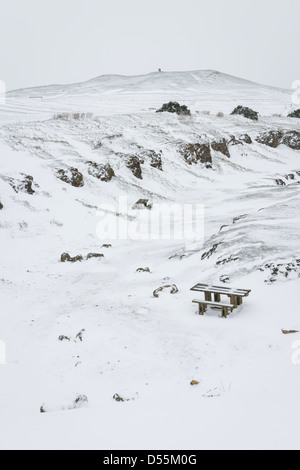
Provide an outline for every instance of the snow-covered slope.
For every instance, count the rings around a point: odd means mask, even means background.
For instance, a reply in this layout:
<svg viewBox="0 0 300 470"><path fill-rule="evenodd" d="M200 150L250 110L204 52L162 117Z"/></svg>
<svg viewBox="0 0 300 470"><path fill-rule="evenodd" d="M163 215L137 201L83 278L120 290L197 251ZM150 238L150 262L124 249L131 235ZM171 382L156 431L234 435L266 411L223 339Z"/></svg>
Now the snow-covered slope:
<svg viewBox="0 0 300 470"><path fill-rule="evenodd" d="M293 148L299 127L298 120L286 117L291 101L290 92L266 87L211 71L151 74L143 77L106 76L73 86L54 86L10 92L5 106L0 109L0 193L1 299L0 338L7 344L7 365L1 366L0 413L4 424L0 432L0 447L66 448L292 448L298 447L298 423L299 369L292 363L293 343L300 335L284 336L280 329L300 329L297 295L300 271L298 235L299 231L300 151ZM128 197L128 207L143 197L154 203L205 204L205 242L189 248L181 241L142 241L99 239L97 229L102 220L97 209L105 204L112 205L112 219L126 218L126 211L118 208L119 196ZM196 315L190 288L197 282L213 282L218 285L222 280L233 286L253 289L244 306L225 321L213 310L203 318ZM177 100L191 108L192 117L154 113L158 107L169 100ZM267 146L258 137L272 131L295 136L292 145ZM196 145L209 147L212 163L191 164L186 149ZM258 123L228 114L239 104L250 106L261 113ZM179 292L171 296L167 290L157 299L152 294L157 287L177 284ZM60 257L64 252L85 257L81 263L60 263ZM103 258L85 259L89 252L103 254ZM73 403L79 395L88 397L88 402ZM77 183L74 187L66 181L73 173ZM130 401L118 402L112 398L116 394ZM215 144L225 143L226 156ZM195 387L189 386L192 379L201 382ZM137 268L147 268L151 272L137 272ZM71 113L94 113L75 116Z"/></svg>
<svg viewBox="0 0 300 470"><path fill-rule="evenodd" d="M102 76L84 83L72 85L56 85L12 91L7 94L7 104L1 115L1 119L13 120L16 114L23 119L41 118L45 119L57 112L93 112L98 115L125 114L135 112L148 112L151 107L158 108L163 103L170 100L183 101L193 110L221 112L230 113L234 104L255 106L258 111L270 114L275 113L284 113L291 108L291 91L264 86L214 71L196 71L194 72L159 72L141 76L131 77L115 75Z"/></svg>

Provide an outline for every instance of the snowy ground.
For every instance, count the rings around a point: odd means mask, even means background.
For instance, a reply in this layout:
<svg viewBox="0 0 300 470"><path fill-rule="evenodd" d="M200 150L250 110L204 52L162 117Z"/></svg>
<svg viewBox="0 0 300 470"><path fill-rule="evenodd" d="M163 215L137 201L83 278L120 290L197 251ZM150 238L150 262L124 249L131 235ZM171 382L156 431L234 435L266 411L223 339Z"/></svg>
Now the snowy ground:
<svg viewBox="0 0 300 470"><path fill-rule="evenodd" d="M196 72L177 74L154 74L144 77L102 77L85 84L10 92L5 106L0 107L0 194L1 300L0 340L6 341L8 363L0 367L0 447L4 449L25 448L143 449L298 448L299 396L299 334L283 335L281 330L300 330L298 295L300 269L296 262L299 257L299 152L282 145L275 150L254 141L256 137L267 130L299 130L298 120L285 117L290 108L291 97L288 91L264 87L213 72ZM98 239L96 231L100 219L96 209L106 202L117 206L119 196L127 195L130 206L142 197L157 202L205 204L205 243L187 251L184 243ZM225 321L218 310L199 318L191 301L198 296L188 290L197 282L220 284L220 276L228 276L232 286L253 289L250 298ZM246 133L253 139L253 144L229 147L231 159L213 150L213 169L187 164L178 152L180 144L236 137ZM126 166L123 157L151 149L162 154L163 171L152 167L146 157L142 166L143 180L137 179ZM191 107L192 117L182 118L152 111L170 99L177 99ZM109 182L99 181L88 173L86 161L111 164L116 176ZM57 179L56 170L76 167L84 176L84 187L76 188ZM258 123L227 115L238 104L250 105L262 114ZM103 253L105 257L73 264L59 262L62 252L84 256L91 252ZM53 119L53 115L62 112L92 112L93 116L77 120ZM14 191L24 176L33 176L35 194ZM167 290L158 298L153 297L153 291L164 284L176 284L180 292L171 296ZM70 409L78 395L85 395L89 402L80 409ZM275 180L292 174L285 187L277 185ZM280 265L274 282L268 264ZM210 257L201 258L215 245L219 245ZM117 402L112 398L116 394L129 401ZM69 337L70 341L58 341L60 334ZM141 268L149 267L151 272L136 273ZM225 117L216 117L218 111L224 111ZM197 380L199 385L191 387L191 380ZM75 336L82 331L82 341Z"/></svg>

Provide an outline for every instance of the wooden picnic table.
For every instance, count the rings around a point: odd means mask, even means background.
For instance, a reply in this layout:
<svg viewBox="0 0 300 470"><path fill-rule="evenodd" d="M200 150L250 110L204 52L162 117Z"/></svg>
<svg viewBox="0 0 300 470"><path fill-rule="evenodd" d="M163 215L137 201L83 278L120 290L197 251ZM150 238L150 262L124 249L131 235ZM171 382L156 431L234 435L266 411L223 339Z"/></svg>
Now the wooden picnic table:
<svg viewBox="0 0 300 470"><path fill-rule="evenodd" d="M251 290L231 288L222 286L216 286L198 283L190 291L203 292L205 295L205 299L208 303L212 301L212 295L214 295L214 299L215 303L221 303L221 295L227 295L230 299L230 303L236 308L243 303L243 298L248 296L251 292Z"/></svg>

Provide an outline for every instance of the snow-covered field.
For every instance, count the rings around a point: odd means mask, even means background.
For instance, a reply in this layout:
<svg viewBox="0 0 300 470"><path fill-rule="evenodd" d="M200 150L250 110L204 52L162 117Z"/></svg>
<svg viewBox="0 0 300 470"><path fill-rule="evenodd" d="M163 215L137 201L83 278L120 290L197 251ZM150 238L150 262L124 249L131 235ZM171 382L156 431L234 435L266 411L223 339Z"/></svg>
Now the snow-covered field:
<svg viewBox="0 0 300 470"><path fill-rule="evenodd" d="M298 120L286 117L291 109L291 91L265 87L212 71L152 74L142 77L102 77L83 84L47 87L9 92L5 105L0 105L0 203L1 294L0 339L6 343L6 365L0 365L0 449L26 448L135 449L265 449L299 448L300 334L284 335L281 330L300 330L298 295L300 270L299 249L300 207L300 151L285 145L272 148L255 139L269 131L296 132L300 130ZM100 240L96 230L102 220L97 209L106 203L116 208L111 217L116 220L127 217L118 207L119 196L127 196L129 207L142 197L154 203L205 204L205 242L188 249L183 241ZM201 318L192 300L198 296L189 289L198 282L220 284L225 278L228 286L253 289L243 305L225 320L214 309ZM212 165L188 164L180 150L189 144L211 144L226 140L230 157L211 149ZM176 100L192 109L192 117L154 113L162 104L171 100ZM229 114L238 105L250 106L261 114L258 122ZM71 167L84 179L78 188L57 177L69 176ZM85 257L81 263L62 263L59 258L64 252ZM156 299L152 293L157 287L174 284L178 287L178 293L171 295L167 289ZM101 168L109 182L96 179L94 170ZM247 133L253 143L233 144ZM85 259L89 252L103 254L103 258ZM78 117L65 117L62 113L93 113ZM112 180L106 176L108 166L114 173ZM151 272L136 272L147 266ZM193 379L200 383L195 386L189 385ZM116 401L116 394L125 401Z"/></svg>

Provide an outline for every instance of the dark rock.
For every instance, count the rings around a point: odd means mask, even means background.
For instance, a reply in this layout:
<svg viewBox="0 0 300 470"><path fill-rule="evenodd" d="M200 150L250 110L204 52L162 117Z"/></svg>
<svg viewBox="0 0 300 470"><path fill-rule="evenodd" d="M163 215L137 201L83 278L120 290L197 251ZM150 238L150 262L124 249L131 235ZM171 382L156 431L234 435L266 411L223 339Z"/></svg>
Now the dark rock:
<svg viewBox="0 0 300 470"><path fill-rule="evenodd" d="M107 249L112 247L112 245L110 244L106 244L102 245L102 248L106 248Z"/></svg>
<svg viewBox="0 0 300 470"><path fill-rule="evenodd" d="M79 262L83 261L83 257L80 255L73 257L70 256L69 253L63 253L61 256L61 262L73 262L71 263Z"/></svg>
<svg viewBox="0 0 300 470"><path fill-rule="evenodd" d="M175 294L179 292L179 291L176 285L174 283L173 285L169 285L163 286L157 289L153 292L153 295L155 298L159 298L159 293L166 289L170 289L170 294Z"/></svg>
<svg viewBox="0 0 300 470"><path fill-rule="evenodd" d="M231 257L223 259L216 262L216 264L217 266L226 264L239 260L239 257L232 255L229 256Z"/></svg>
<svg viewBox="0 0 300 470"><path fill-rule="evenodd" d="M113 399L117 402L124 402L129 400L126 400L119 395L120 394L115 394L113 397Z"/></svg>
<svg viewBox="0 0 300 470"><path fill-rule="evenodd" d="M261 134L256 140L257 142L268 146L273 148L277 148L282 142L283 134L284 136L283 132L279 131L271 131Z"/></svg>
<svg viewBox="0 0 300 470"><path fill-rule="evenodd" d="M294 150L300 150L300 132L296 131L290 131L286 132L280 131L271 131L262 134L256 138L258 143L264 144L272 148L276 148L280 145L285 145Z"/></svg>
<svg viewBox="0 0 300 470"><path fill-rule="evenodd" d="M280 186L286 186L286 183L281 179L276 179L276 184Z"/></svg>
<svg viewBox="0 0 300 470"><path fill-rule="evenodd" d="M82 341L83 343L83 334L85 331L85 329L83 329L76 335L76 339L79 339L81 343Z"/></svg>
<svg viewBox="0 0 300 470"><path fill-rule="evenodd" d="M230 157L230 153L228 148L228 144L226 140L224 139L218 142L212 142L211 145L212 149L217 152L219 152L228 157L229 159Z"/></svg>
<svg viewBox="0 0 300 470"><path fill-rule="evenodd" d="M153 167L158 169L161 171L163 171L162 164L162 152L156 153L155 151L151 150L148 153L148 157L150 158L151 164L150 162L151 167Z"/></svg>
<svg viewBox="0 0 300 470"><path fill-rule="evenodd" d="M295 118L299 118L300 120L300 109L296 110L289 114L288 117Z"/></svg>
<svg viewBox="0 0 300 470"><path fill-rule="evenodd" d="M207 252L203 253L202 257L201 258L202 260L207 259L208 259L216 252L218 247L220 243L216 243L218 244L214 244L212 248Z"/></svg>
<svg viewBox="0 0 300 470"><path fill-rule="evenodd" d="M59 169L57 172L58 178L62 181L71 185L74 187L82 187L84 186L84 182L83 175L75 168L70 168L66 170L64 169Z"/></svg>
<svg viewBox="0 0 300 470"><path fill-rule="evenodd" d="M16 193L20 192L24 192L30 195L31 195L35 194L35 190L33 189L33 185L38 186L34 181L33 177L29 175L24 175L24 179L21 181L17 181L12 179L8 181Z"/></svg>
<svg viewBox="0 0 300 470"><path fill-rule="evenodd" d="M229 282L230 281L230 277L227 275L221 275L220 278L220 282L225 283L225 284Z"/></svg>
<svg viewBox="0 0 300 470"><path fill-rule="evenodd" d="M28 193L28 194L33 195L35 192L32 187L34 181L32 176L26 175L22 183L23 185L23 190Z"/></svg>
<svg viewBox="0 0 300 470"><path fill-rule="evenodd" d="M86 163L89 165L88 172L90 175L102 181L107 182L111 181L112 179L115 175L114 171L110 165L109 164L103 165L104 164L99 164L90 161Z"/></svg>
<svg viewBox="0 0 300 470"><path fill-rule="evenodd" d="M104 256L103 254L97 253L89 253L87 256L87 260L94 258L103 258Z"/></svg>
<svg viewBox="0 0 300 470"><path fill-rule="evenodd" d="M180 152L188 164L193 165L191 164L204 163L209 168L211 168L212 158L211 153L211 149L209 144L186 144L180 148Z"/></svg>
<svg viewBox="0 0 300 470"><path fill-rule="evenodd" d="M282 143L290 148L294 150L300 150L300 132L294 131L290 131L285 133L282 139Z"/></svg>
<svg viewBox="0 0 300 470"><path fill-rule="evenodd" d="M157 113L166 112L172 113L174 114L181 115L190 116L191 114L190 110L184 105L181 106L179 103L175 102L171 102L164 104L160 109L156 111Z"/></svg>
<svg viewBox="0 0 300 470"><path fill-rule="evenodd" d="M135 177L139 179L143 179L142 172L141 163L145 163L137 156L130 156L126 163L127 168L129 168Z"/></svg>
<svg viewBox="0 0 300 470"><path fill-rule="evenodd" d="M1 211L4 207L2 203L0 201L0 209Z"/></svg>
<svg viewBox="0 0 300 470"><path fill-rule="evenodd" d="M230 140L228 142L228 146L230 146L243 145L243 141L238 139L234 136L232 136L234 135L230 136Z"/></svg>
<svg viewBox="0 0 300 470"><path fill-rule="evenodd" d="M74 401L73 404L72 408L75 409L81 408L82 406L86 406L88 404L88 400L87 396L83 395L78 395Z"/></svg>
<svg viewBox="0 0 300 470"><path fill-rule="evenodd" d="M63 341L70 341L70 337L69 337L62 335L60 336L59 336L58 340L62 342Z"/></svg>
<svg viewBox="0 0 300 470"><path fill-rule="evenodd" d="M147 267L145 268L138 268L136 272L141 273L141 272L145 272L149 273L151 272L149 268Z"/></svg>
<svg viewBox="0 0 300 470"><path fill-rule="evenodd" d="M300 277L300 259L294 259L288 263L278 263L280 264L270 263L266 264L259 269L263 272L267 271L269 272L268 276L265 280L266 283L272 284L280 279L284 280L289 278L291 273L295 278L295 276Z"/></svg>
<svg viewBox="0 0 300 470"><path fill-rule="evenodd" d="M231 115L241 115L248 119L258 121L258 118L259 114L255 111L247 107L239 106L236 108L235 108Z"/></svg>
<svg viewBox="0 0 300 470"><path fill-rule="evenodd" d="M252 144L252 140L250 136L248 134L244 134L240 136L239 139L241 141L247 144Z"/></svg>

